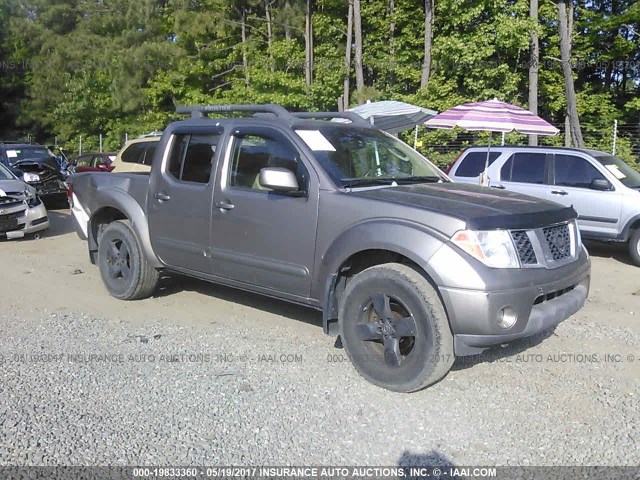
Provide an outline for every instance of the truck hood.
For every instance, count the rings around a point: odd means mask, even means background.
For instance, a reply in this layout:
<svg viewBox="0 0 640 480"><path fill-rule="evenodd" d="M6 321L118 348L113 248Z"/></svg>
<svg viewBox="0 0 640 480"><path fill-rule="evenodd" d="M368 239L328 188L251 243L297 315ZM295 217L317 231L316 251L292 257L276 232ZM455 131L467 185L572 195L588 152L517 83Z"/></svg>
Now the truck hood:
<svg viewBox="0 0 640 480"><path fill-rule="evenodd" d="M573 207L565 207L553 202L509 191L458 183L430 183L351 191L352 195L419 208L464 219L469 229L533 229L574 219L578 216Z"/></svg>

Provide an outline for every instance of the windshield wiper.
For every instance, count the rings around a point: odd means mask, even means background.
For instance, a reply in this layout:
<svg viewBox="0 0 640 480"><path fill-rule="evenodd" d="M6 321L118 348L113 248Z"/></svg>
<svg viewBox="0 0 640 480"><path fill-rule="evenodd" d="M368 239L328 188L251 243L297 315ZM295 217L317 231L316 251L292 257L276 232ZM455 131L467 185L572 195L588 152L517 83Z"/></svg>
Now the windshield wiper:
<svg viewBox="0 0 640 480"><path fill-rule="evenodd" d="M365 177L346 180L343 186L347 188L359 186L404 184L427 183L435 183L443 180L437 176L401 176L399 177Z"/></svg>
<svg viewBox="0 0 640 480"><path fill-rule="evenodd" d="M396 182L396 179L389 177L380 177L378 178L374 177L366 178L358 178L345 180L342 187L347 188L362 186L381 185L391 185Z"/></svg>
<svg viewBox="0 0 640 480"><path fill-rule="evenodd" d="M398 184L415 183L436 183L442 180L439 176L409 176L405 177L399 177L393 178Z"/></svg>

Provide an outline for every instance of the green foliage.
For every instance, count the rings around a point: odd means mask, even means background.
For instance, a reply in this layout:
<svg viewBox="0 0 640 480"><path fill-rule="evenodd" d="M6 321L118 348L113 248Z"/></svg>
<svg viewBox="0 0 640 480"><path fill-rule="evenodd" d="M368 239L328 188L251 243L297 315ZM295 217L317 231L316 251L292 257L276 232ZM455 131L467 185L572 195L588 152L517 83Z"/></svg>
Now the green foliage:
<svg viewBox="0 0 640 480"><path fill-rule="evenodd" d="M347 75L351 80L350 104L368 100L397 99L440 110L468 101L497 98L526 108L530 31L537 30L541 49L539 107L541 116L558 125L564 124L566 104L559 58L556 3L540 1L540 23L531 24L528 0L436 0L431 75L427 89L419 89L424 48L424 0L362 1L365 89L356 95L353 68L345 68L347 0L317 0L313 2L314 62L312 85L305 83L305 2L290 0L26 0L22 2L0 0L0 127L5 135L33 134L43 142L57 138L76 148L81 134L84 145L94 147L101 132L107 149L117 149L126 136L161 129L175 117L175 105L209 103L279 103L293 110L335 110ZM631 0L598 0L575 4L573 59L579 111L589 146L610 150L613 120L626 125L640 124L640 4ZM420 129L419 140L423 151L442 164L452 160L462 146L489 141L488 135ZM630 160L640 148L637 132L618 141L619 153ZM507 134L507 142L526 142L525 136ZM562 144L561 136L540 140L547 144ZM413 145L413 131L402 136ZM242 43L243 19L247 41Z"/></svg>

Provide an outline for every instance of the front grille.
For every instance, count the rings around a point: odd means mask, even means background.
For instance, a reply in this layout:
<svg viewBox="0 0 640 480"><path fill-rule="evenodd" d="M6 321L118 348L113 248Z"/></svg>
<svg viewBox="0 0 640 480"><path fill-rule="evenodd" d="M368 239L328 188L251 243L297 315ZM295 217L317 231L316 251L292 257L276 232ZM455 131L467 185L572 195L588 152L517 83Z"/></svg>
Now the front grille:
<svg viewBox="0 0 640 480"><path fill-rule="evenodd" d="M571 237L568 224L564 224L551 227L543 228L543 232L546 243L552 258L555 262L570 257L571 253Z"/></svg>
<svg viewBox="0 0 640 480"><path fill-rule="evenodd" d="M521 263L527 265L533 265L538 263L532 244L528 235L526 231L512 231L511 235L516 247Z"/></svg>
<svg viewBox="0 0 640 480"><path fill-rule="evenodd" d="M14 207L19 205L23 203L24 202L13 197L7 196L5 197L0 197L0 209L5 209Z"/></svg>
<svg viewBox="0 0 640 480"><path fill-rule="evenodd" d="M19 227L18 219L26 214L26 210L11 213L10 214L0 215L0 233L3 233L15 230Z"/></svg>
<svg viewBox="0 0 640 480"><path fill-rule="evenodd" d="M4 215L0 215L0 222L3 221L7 221L19 218L25 215L26 211L27 210L21 210L23 211L19 211Z"/></svg>

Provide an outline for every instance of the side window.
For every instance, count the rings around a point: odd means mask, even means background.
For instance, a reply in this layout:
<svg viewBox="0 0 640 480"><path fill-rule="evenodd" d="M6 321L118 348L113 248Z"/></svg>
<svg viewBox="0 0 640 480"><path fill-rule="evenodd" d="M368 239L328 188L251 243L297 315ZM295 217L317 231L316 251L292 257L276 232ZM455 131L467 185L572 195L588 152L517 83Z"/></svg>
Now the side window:
<svg viewBox="0 0 640 480"><path fill-rule="evenodd" d="M308 174L299 157L297 150L287 141L260 135L244 135L235 138L234 147L231 159L231 166L229 173L228 186L233 187L249 188L256 190L267 190L259 184L259 175L262 168L271 167L287 168L295 173L302 191L306 188Z"/></svg>
<svg viewBox="0 0 640 480"><path fill-rule="evenodd" d="M546 154L542 153L528 152L514 154L503 166L501 170L501 180L515 182L537 184L545 184Z"/></svg>
<svg viewBox="0 0 640 480"><path fill-rule="evenodd" d="M121 157L123 162L130 163L142 163L144 155L144 151L147 143L133 143L123 152Z"/></svg>
<svg viewBox="0 0 640 480"><path fill-rule="evenodd" d="M167 172L177 179L183 181L205 184L209 182L213 160L220 136L217 134L199 134L195 135L185 134L178 134L175 138L167 166Z"/></svg>
<svg viewBox="0 0 640 480"><path fill-rule="evenodd" d="M457 168L453 176L466 177L477 177L484 171L487 157L487 152L474 151L467 154ZM489 166L500 156L501 152L489 152Z"/></svg>
<svg viewBox="0 0 640 480"><path fill-rule="evenodd" d="M91 165L91 161L93 157L92 155L84 155L77 158L77 166L85 167L89 167L93 165Z"/></svg>
<svg viewBox="0 0 640 480"><path fill-rule="evenodd" d="M140 163L151 166L153 161L153 157L157 146L159 142L150 142L145 144L146 146L144 153L144 157Z"/></svg>
<svg viewBox="0 0 640 480"><path fill-rule="evenodd" d="M571 155L555 155L554 175L555 179L555 185L562 186L584 188L588 188L594 179L605 179L604 175L599 172L596 168L585 159Z"/></svg>

